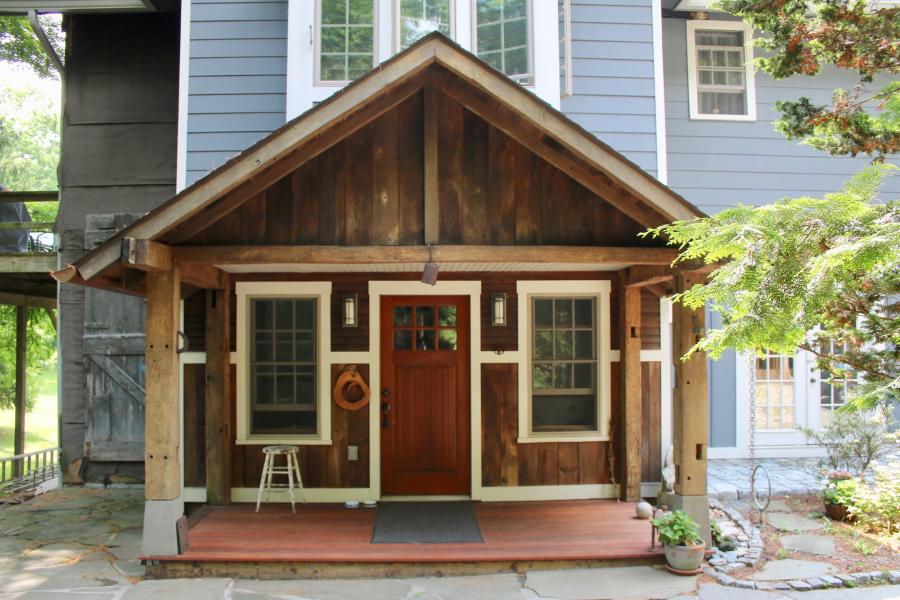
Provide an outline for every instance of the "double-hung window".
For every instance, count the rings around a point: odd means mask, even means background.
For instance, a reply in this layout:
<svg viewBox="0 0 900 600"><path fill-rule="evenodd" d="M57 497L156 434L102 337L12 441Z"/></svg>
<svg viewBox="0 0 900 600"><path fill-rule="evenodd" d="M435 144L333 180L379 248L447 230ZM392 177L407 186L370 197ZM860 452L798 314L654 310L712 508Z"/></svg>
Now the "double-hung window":
<svg viewBox="0 0 900 600"><path fill-rule="evenodd" d="M845 365L838 365L843 368L835 377L828 371L824 370L820 371L819 390L819 401L820 405L819 424L824 427L828 425L835 410L845 405L849 395L858 382L857 373ZM828 342L830 355L848 351L849 347L845 344L839 344L832 341Z"/></svg>
<svg viewBox="0 0 900 600"><path fill-rule="evenodd" d="M397 50L405 49L430 32L439 31L449 37L453 38L453 0L398 0L397 15L398 22L396 29L398 39L396 45Z"/></svg>
<svg viewBox="0 0 900 600"><path fill-rule="evenodd" d="M317 72L319 82L347 82L356 79L369 72L375 64L375 0L318 0L318 19L319 23Z"/></svg>
<svg viewBox="0 0 900 600"><path fill-rule="evenodd" d="M529 85L533 83L530 0L475 0L475 26L476 54L481 58L517 82Z"/></svg>
<svg viewBox="0 0 900 600"><path fill-rule="evenodd" d="M795 357L770 353L756 358L756 427L760 429L792 429L796 426L795 383Z"/></svg>
<svg viewBox="0 0 900 600"><path fill-rule="evenodd" d="M750 29L743 22L723 22L689 21L687 27L690 117L694 119L751 120L756 118L753 60Z"/></svg>
<svg viewBox="0 0 900 600"><path fill-rule="evenodd" d="M577 439L601 439L608 435L610 390L609 379L609 281L571 281L545 282L523 281L518 283L520 341L528 346L522 349L519 368L520 400L520 442Z"/></svg>
<svg viewBox="0 0 900 600"><path fill-rule="evenodd" d="M237 331L237 443L295 442L330 443L329 387L327 354L330 344L330 284L311 282L238 282L236 286L238 316Z"/></svg>
<svg viewBox="0 0 900 600"><path fill-rule="evenodd" d="M558 20L559 56L560 97L572 95L572 66L571 33L571 11L570 0L558 0Z"/></svg>

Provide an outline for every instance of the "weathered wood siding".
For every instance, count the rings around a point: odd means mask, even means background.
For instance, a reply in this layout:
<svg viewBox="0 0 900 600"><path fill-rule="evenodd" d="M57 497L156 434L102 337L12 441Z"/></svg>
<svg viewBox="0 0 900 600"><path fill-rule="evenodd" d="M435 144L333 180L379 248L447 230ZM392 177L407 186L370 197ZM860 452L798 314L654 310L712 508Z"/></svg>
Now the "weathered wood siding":
<svg viewBox="0 0 900 600"><path fill-rule="evenodd" d="M419 92L319 155L187 241L186 245L257 244L382 245L407 245L424 243L423 98ZM661 241L637 238L643 227L508 136L447 97L438 94L438 204L440 244L563 245L659 246Z"/></svg>
<svg viewBox="0 0 900 600"><path fill-rule="evenodd" d="M487 486L520 486L610 483L609 442L576 442L518 443L518 393L517 364L484 364L482 368L482 485ZM618 400L618 364L612 363L611 380L613 413Z"/></svg>

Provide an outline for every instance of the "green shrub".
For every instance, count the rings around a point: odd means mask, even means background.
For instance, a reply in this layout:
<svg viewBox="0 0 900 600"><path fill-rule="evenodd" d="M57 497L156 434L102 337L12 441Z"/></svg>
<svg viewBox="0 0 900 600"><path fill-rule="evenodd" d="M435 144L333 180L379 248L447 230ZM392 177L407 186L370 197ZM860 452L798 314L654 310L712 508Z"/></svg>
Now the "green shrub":
<svg viewBox="0 0 900 600"><path fill-rule="evenodd" d="M677 546L694 545L701 542L699 527L696 521L684 512L680 510L675 511L658 517L653 520L653 525L658 529L660 542L665 545L672 546Z"/></svg>
<svg viewBox="0 0 900 600"><path fill-rule="evenodd" d="M872 416L849 410L837 410L832 416L830 423L820 430L800 428L810 442L823 446L826 450L829 467L833 470L848 471L859 477L863 477L874 460L887 456L896 445L897 435L890 432L890 423L888 418L881 414Z"/></svg>
<svg viewBox="0 0 900 600"><path fill-rule="evenodd" d="M858 485L856 479L843 479L832 482L830 480L823 491L824 500L826 504L839 505L851 508L854 504L854 499L857 492Z"/></svg>
<svg viewBox="0 0 900 600"><path fill-rule="evenodd" d="M896 471L900 467L900 463L895 463L886 467L875 467L872 485L861 484L856 486L848 508L859 526L869 532L892 536L900 534L900 476Z"/></svg>

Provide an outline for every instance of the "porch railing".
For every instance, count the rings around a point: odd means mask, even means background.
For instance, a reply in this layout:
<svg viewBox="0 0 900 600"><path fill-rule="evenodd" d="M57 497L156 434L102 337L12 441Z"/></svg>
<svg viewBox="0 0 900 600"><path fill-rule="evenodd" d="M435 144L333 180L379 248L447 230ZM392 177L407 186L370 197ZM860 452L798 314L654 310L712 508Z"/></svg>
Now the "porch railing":
<svg viewBox="0 0 900 600"><path fill-rule="evenodd" d="M42 191L20 192L2 191L0 195L0 241L0 256L14 256L55 253L58 245L53 222L31 220L31 214L27 207L29 203L48 202L58 202L58 191Z"/></svg>
<svg viewBox="0 0 900 600"><path fill-rule="evenodd" d="M49 448L8 457L0 458L0 493L17 493L33 491L46 482L56 480L60 475L60 448Z"/></svg>

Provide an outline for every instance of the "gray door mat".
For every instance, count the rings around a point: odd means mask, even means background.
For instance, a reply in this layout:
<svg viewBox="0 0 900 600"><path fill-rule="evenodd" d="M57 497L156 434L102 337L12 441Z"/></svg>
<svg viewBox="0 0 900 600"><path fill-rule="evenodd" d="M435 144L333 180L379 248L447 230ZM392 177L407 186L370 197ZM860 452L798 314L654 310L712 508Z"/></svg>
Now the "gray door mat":
<svg viewBox="0 0 900 600"><path fill-rule="evenodd" d="M378 505L375 525L371 542L376 544L395 543L483 543L483 537L475 515L472 503L465 501L437 501L433 502L383 502Z"/></svg>

